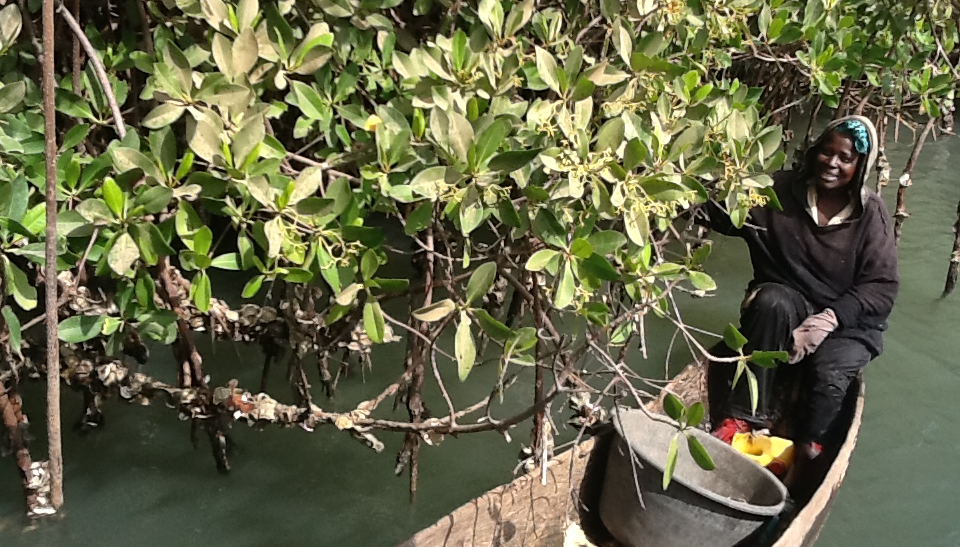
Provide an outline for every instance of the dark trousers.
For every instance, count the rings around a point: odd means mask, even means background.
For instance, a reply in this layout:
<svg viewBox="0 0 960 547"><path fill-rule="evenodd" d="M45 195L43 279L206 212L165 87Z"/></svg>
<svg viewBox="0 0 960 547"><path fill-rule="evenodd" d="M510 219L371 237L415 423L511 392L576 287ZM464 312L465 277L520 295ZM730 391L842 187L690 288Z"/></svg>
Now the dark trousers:
<svg viewBox="0 0 960 547"><path fill-rule="evenodd" d="M740 378L736 387L730 391L735 365L714 364L711 373L712 392L723 397L715 416L733 416L757 425L776 429L784 416L795 407L792 403L798 390L799 430L793 433L800 442L821 442L838 414L850 383L873 356L864 344L835 333L828 336L816 352L794 365L782 363L777 368L765 368L749 363L749 368L757 376L758 400L756 415L752 415L747 378ZM764 282L749 292L741 308L741 331L748 340L743 353L755 351L788 351L792 343L792 332L809 315L817 312L798 291L785 285ZM731 355L729 350L720 354Z"/></svg>

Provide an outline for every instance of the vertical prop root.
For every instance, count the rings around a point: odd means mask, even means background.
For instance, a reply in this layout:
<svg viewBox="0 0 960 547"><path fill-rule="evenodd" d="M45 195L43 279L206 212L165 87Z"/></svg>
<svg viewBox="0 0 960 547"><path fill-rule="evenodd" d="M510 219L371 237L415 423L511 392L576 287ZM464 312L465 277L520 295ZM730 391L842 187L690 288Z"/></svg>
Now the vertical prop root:
<svg viewBox="0 0 960 547"><path fill-rule="evenodd" d="M942 297L947 297L955 288L960 270L960 202L958 202L957 211L957 219L954 225L954 233L955 237L946 280Z"/></svg>
<svg viewBox="0 0 960 547"><path fill-rule="evenodd" d="M225 425L218 411L213 408L202 367L202 359L193 341L191 330L184 317L181 296L177 281L174 277L174 270L167 257L159 263L159 276L158 291L161 297L177 316L177 336L171 349L178 364L178 385L182 388L196 388L202 406L207 408L213 416L206 417L206 425L218 471L222 473L229 472L230 467L227 455L228 440ZM191 432L192 439L196 432L198 416L194 416L189 409L181 408L181 412L193 417L194 421Z"/></svg>
<svg viewBox="0 0 960 547"><path fill-rule="evenodd" d="M27 514L31 516L42 514L45 508L40 506L38 502L38 490L31 480L33 464L27 445L26 434L27 420L22 413L20 396L9 390L0 394L0 412L10 447L14 453L17 465L20 471L22 483L24 491ZM54 512L52 508L48 508L50 513Z"/></svg>
<svg viewBox="0 0 960 547"><path fill-rule="evenodd" d="M48 475L50 490L50 503L54 512L63 505L62 476L63 471L61 437L60 396L60 367L58 329L59 319L58 315L57 248L57 173L56 168L58 153L55 107L55 55L54 0L42 0L43 38L42 85L45 143L45 200L46 212L44 280L45 292L47 388Z"/></svg>
<svg viewBox="0 0 960 547"><path fill-rule="evenodd" d="M936 118L930 118L921 134L917 138L911 155L899 180L899 185L897 195L897 202L896 206L894 228L895 241L898 247L902 234L902 225L904 221L909 215L906 209L905 202L906 189L912 185L911 175L925 141L932 130L936 121Z"/></svg>

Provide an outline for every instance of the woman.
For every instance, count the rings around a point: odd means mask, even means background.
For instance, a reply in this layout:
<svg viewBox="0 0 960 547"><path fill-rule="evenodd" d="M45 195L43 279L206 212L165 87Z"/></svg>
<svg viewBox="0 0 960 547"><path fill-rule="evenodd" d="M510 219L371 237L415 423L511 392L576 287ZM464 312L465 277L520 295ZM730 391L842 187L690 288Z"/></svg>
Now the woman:
<svg viewBox="0 0 960 547"><path fill-rule="evenodd" d="M711 228L722 233L742 237L748 244L754 274L741 309L741 330L749 341L744 351L788 351L790 364L771 369L750 366L758 378L759 398L756 416L751 412L748 391L742 380L719 409L724 419L714 433L725 440L750 426L771 427L782 414L797 373L802 377L800 429L794 433L803 455L812 460L820 454L826 433L839 413L848 386L864 366L882 351L882 333L898 292L899 280L892 221L881 198L864 185L877 157L877 133L872 123L862 116L851 116L833 122L806 152L799 169L774 175L774 187L783 211L768 207L752 209L748 225L737 230L717 204L707 206ZM729 385L730 373L721 378Z"/></svg>

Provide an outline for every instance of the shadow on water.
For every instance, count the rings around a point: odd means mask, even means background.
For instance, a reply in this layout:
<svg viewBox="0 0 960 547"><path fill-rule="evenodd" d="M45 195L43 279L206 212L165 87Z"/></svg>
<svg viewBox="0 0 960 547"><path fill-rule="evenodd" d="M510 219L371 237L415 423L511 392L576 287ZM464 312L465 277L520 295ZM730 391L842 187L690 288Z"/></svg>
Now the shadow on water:
<svg viewBox="0 0 960 547"><path fill-rule="evenodd" d="M145 408L119 408L120 402L107 402L105 428L93 435L65 434L66 507L63 516L29 528L23 516L18 476L11 458L0 459L0 534L3 546L162 546L179 545L236 546L286 545L391 546L457 506L509 478L530 425L518 425L509 445L497 434L469 435L423 450L418 501L415 507L407 502L407 478L393 476L394 457L403 439L397 434L382 434L386 449L380 455L330 427L313 432L251 429L238 423L231 432L236 445L231 476L217 475L205 439L195 450L189 440L189 425L160 403ZM902 292L886 338L886 353L866 369L868 388L865 422L851 467L819 546L856 547L916 544L928 547L953 547L960 543L954 499L960 488L960 475L948 467L960 449L960 422L952 418L960 381L956 329L960 322L960 294L939 301L952 238L951 228L960 191L950 154L960 158L960 139L927 143L908 195L909 217L901 245ZM733 320L743 289L751 274L742 243L718 237L709 264L722 290L714 298L685 300L688 321L716 332ZM322 407L344 407L371 396L398 376L403 357L403 344L378 347L365 384L357 375L342 382L335 402L316 397ZM258 348L219 344L214 352L208 339L198 338L205 363L217 384L235 376L247 387L258 384L262 358ZM486 395L496 374L494 365L478 368L464 385L457 382L455 369L441 371L458 403L468 404ZM35 454L42 454L42 385L33 382L24 390L28 415L34 416ZM639 367L662 373L666 344L673 332L664 325L650 325L650 340L660 340L660 351ZM145 372L172 380L173 369L167 350L156 347ZM81 416L81 396L69 391L64 394L64 423L70 424ZM275 367L271 388L280 399L290 399L282 384L282 367ZM910 151L894 146L891 163L900 168ZM675 371L690 355L681 347L670 359ZM511 389L529 393L529 374ZM437 393L428 393L434 408L444 408ZM503 417L512 410L509 404L494 411ZM886 197L891 206L895 188L887 188ZM564 429L561 441L573 433Z"/></svg>

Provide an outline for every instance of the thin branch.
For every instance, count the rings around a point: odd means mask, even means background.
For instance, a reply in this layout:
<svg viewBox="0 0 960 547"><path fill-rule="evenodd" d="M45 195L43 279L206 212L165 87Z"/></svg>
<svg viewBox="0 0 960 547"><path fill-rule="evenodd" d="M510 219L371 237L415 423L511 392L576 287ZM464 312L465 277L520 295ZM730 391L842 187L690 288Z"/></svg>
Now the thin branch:
<svg viewBox="0 0 960 547"><path fill-rule="evenodd" d="M103 89L112 112L117 132L121 139L125 138L126 130L123 118L115 95L104 66L95 49L86 36L78 23L61 1L57 6L56 10L63 18L83 47L89 59L93 64L97 77Z"/></svg>
<svg viewBox="0 0 960 547"><path fill-rule="evenodd" d="M412 328L408 325L392 317L383 311L382 314L385 320L390 323L400 327L422 339L429 344L433 344L432 340L417 330ZM435 351L448 358L454 361L456 361L455 357L444 351L439 348L435 348Z"/></svg>

